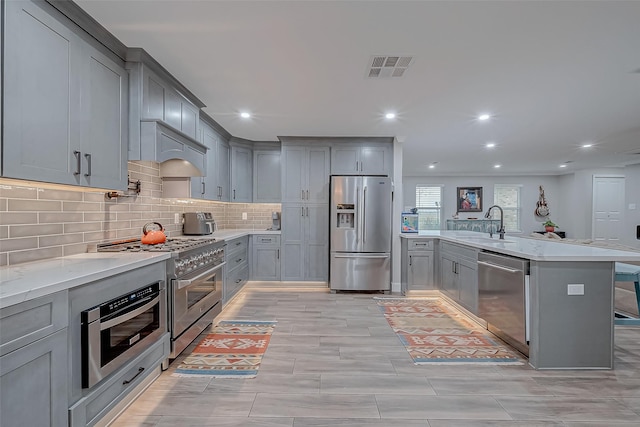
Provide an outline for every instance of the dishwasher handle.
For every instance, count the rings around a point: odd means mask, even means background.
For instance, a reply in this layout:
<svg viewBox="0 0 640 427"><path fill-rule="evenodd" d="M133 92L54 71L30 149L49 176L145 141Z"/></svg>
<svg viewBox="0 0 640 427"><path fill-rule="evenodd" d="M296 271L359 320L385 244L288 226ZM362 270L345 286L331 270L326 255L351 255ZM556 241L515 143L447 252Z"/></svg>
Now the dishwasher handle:
<svg viewBox="0 0 640 427"><path fill-rule="evenodd" d="M522 273L523 271L518 269L514 269L499 265L483 261L477 261L477 265L482 265L491 268L493 268L510 273Z"/></svg>

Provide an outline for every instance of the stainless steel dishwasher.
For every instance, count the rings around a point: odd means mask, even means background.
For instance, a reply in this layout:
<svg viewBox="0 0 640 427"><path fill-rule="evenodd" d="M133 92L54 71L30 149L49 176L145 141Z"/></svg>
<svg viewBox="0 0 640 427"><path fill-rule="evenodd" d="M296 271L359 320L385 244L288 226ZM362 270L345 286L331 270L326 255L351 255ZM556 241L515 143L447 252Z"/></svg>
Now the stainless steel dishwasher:
<svg viewBox="0 0 640 427"><path fill-rule="evenodd" d="M529 352L528 339L528 288L529 260L490 252L479 252L478 257L478 279L479 295L478 316L488 322L488 329L527 356Z"/></svg>

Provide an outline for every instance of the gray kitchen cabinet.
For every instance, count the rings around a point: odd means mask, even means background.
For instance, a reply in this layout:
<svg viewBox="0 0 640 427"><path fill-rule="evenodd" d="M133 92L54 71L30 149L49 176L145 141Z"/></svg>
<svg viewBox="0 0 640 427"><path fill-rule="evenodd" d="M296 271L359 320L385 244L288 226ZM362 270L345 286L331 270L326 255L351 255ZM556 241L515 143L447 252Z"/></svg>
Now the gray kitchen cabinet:
<svg viewBox="0 0 640 427"><path fill-rule="evenodd" d="M229 189L229 146L224 140L206 121L201 118L198 133L198 140L207 148L204 170L205 177L191 177L191 194L192 198L199 198L207 200L228 201Z"/></svg>
<svg viewBox="0 0 640 427"><path fill-rule="evenodd" d="M5 68L4 82L3 176L8 177L66 184L118 189L125 189L127 185L128 107L128 74L122 62L104 53L69 21L47 5L24 1L4 2L6 15L3 35L5 50L3 59Z"/></svg>
<svg viewBox="0 0 640 427"><path fill-rule="evenodd" d="M57 293L4 308L0 312L0 423L3 427L42 426L68 426L67 416L68 404L67 398L68 388L67 368L68 356L67 325L68 294L66 290Z"/></svg>
<svg viewBox="0 0 640 427"><path fill-rule="evenodd" d="M266 149L254 150L253 155L253 202L264 203L281 203L281 150L276 148L267 150Z"/></svg>
<svg viewBox="0 0 640 427"><path fill-rule="evenodd" d="M282 206L282 259L281 276L284 281L298 280L303 281L328 281L328 209L326 204L319 204L287 203Z"/></svg>
<svg viewBox="0 0 640 427"><path fill-rule="evenodd" d="M282 202L305 203L328 203L329 199L330 153L330 148L325 146L282 146Z"/></svg>
<svg viewBox="0 0 640 427"><path fill-rule="evenodd" d="M418 291L435 290L434 275L434 241L431 239L409 239L403 238L401 241L401 257L402 261L401 268L401 290L404 295L411 291Z"/></svg>
<svg viewBox="0 0 640 427"><path fill-rule="evenodd" d="M251 245L251 272L250 276L252 280L279 281L281 276L280 271L281 264L280 259L280 235L266 234L264 235L253 235Z"/></svg>
<svg viewBox="0 0 640 427"><path fill-rule="evenodd" d="M346 143L337 143L332 147L331 156L331 175L391 175L393 160L393 152L391 143Z"/></svg>
<svg viewBox="0 0 640 427"><path fill-rule="evenodd" d="M478 250L473 248L461 246L446 242L441 242L440 259L441 290L455 301L459 303L471 312L477 315L478 309L478 290L477 267L477 258Z"/></svg>
<svg viewBox="0 0 640 427"><path fill-rule="evenodd" d="M225 256L226 264L224 268L223 295L223 304L228 303L249 279L249 264L248 260L249 240L249 236L244 236L226 241Z"/></svg>
<svg viewBox="0 0 640 427"><path fill-rule="evenodd" d="M231 145L231 202L252 202L252 183L253 179L252 160L252 149L243 146Z"/></svg>

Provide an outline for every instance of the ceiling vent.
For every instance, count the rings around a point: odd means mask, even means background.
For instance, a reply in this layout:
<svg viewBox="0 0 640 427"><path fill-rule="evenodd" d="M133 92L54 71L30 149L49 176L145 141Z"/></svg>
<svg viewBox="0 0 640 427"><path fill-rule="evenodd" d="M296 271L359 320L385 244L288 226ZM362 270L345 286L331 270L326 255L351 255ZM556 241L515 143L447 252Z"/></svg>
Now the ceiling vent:
<svg viewBox="0 0 640 427"><path fill-rule="evenodd" d="M413 56L389 56L375 55L370 58L370 61L367 74L369 78L379 78L402 77L413 60Z"/></svg>

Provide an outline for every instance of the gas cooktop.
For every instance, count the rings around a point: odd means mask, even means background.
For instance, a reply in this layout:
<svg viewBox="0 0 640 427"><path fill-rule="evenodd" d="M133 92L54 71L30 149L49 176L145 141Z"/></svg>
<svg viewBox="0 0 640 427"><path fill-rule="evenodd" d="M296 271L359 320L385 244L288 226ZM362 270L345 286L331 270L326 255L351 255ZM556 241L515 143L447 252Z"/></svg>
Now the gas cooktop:
<svg viewBox="0 0 640 427"><path fill-rule="evenodd" d="M180 252L208 245L216 242L215 238L169 238L163 243L151 245L141 243L140 239L130 239L98 244L97 247L97 252Z"/></svg>

